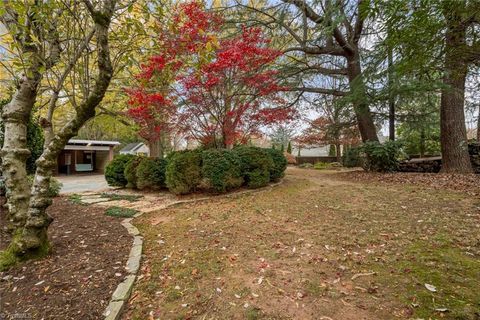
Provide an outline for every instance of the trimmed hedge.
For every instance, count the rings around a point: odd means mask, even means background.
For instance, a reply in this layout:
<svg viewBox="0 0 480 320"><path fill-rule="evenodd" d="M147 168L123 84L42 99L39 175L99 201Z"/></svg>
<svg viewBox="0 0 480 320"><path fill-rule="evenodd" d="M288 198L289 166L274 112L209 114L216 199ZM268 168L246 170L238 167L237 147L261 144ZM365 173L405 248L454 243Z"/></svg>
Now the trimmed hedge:
<svg viewBox="0 0 480 320"><path fill-rule="evenodd" d="M273 161L273 166L270 170L270 181L276 182L283 178L288 164L285 156L284 153L279 150L273 149L266 149Z"/></svg>
<svg viewBox="0 0 480 320"><path fill-rule="evenodd" d="M223 193L229 190L239 187L243 184L243 179L240 168L240 159L237 154L225 149L210 149L202 152L202 175L207 189L219 193Z"/></svg>
<svg viewBox="0 0 480 320"><path fill-rule="evenodd" d="M270 182L270 173L274 167L274 161L268 152L264 149L257 147L240 146L233 149L233 152L237 154L241 162L240 168L246 185L250 188L257 188L265 186Z"/></svg>
<svg viewBox="0 0 480 320"><path fill-rule="evenodd" d="M118 155L106 166L105 173L105 177L108 185L113 186L125 187L128 182L124 174L125 168L129 161L130 161L136 157L133 155Z"/></svg>
<svg viewBox="0 0 480 320"><path fill-rule="evenodd" d="M156 189L166 187L174 194L185 194L201 189L217 193L223 193L244 185L250 188L257 188L265 186L271 181L279 181L283 176L288 163L282 151L255 147L239 146L232 150L222 149L202 149L179 151L170 153L166 159L138 157L130 155L119 155L107 167L104 174L109 185L143 189L149 188Z"/></svg>
<svg viewBox="0 0 480 320"><path fill-rule="evenodd" d="M186 150L171 153L167 159L168 163L166 169L166 185L170 191L176 194L185 194L196 190L201 181L202 175L202 155L200 150Z"/></svg>
<svg viewBox="0 0 480 320"><path fill-rule="evenodd" d="M136 172L136 180L137 188L140 189L152 188L153 189L158 188L162 188L166 187L165 180L165 174L167 162L165 159L157 158L144 158L137 167Z"/></svg>
<svg viewBox="0 0 480 320"><path fill-rule="evenodd" d="M127 181L127 183L126 187L129 188L137 188L137 168L144 158L142 157L135 157L129 161L125 166L124 175Z"/></svg>

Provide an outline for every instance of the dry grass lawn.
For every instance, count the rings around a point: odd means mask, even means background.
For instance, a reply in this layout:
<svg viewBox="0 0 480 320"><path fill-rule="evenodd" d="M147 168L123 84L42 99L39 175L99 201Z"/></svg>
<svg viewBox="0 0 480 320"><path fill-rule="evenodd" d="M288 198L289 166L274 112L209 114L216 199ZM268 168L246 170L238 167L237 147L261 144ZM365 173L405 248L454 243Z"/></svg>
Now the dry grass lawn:
<svg viewBox="0 0 480 320"><path fill-rule="evenodd" d="M480 319L480 199L458 191L438 190L410 184L348 181L345 177L338 179L335 173L301 169L289 169L283 184L255 194L213 200L180 206L145 215L134 221L145 237L145 255L140 278L134 290L125 319L330 319L348 320L371 319Z"/></svg>

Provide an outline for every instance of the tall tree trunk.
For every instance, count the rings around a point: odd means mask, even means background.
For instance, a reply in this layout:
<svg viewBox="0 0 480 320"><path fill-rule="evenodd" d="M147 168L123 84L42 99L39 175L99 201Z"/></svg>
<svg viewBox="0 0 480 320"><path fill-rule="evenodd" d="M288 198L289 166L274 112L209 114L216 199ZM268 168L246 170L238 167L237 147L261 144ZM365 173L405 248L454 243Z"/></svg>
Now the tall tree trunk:
<svg viewBox="0 0 480 320"><path fill-rule="evenodd" d="M451 3L453 4L446 9L445 16L447 23L447 28L445 42L445 51L444 74L443 82L446 86L441 93L441 108L440 112L441 132L442 172L455 173L469 173L473 172L468 151L468 145L465 121L464 106L465 84L468 68L467 64L462 57L465 55L464 51L466 44L465 40L466 36L466 26L462 22L462 18L455 3Z"/></svg>
<svg viewBox="0 0 480 320"><path fill-rule="evenodd" d="M425 129L423 128L421 128L420 137L420 157L423 158L425 154L425 148L426 150L425 143Z"/></svg>
<svg viewBox="0 0 480 320"><path fill-rule="evenodd" d="M149 156L154 158L158 158L160 154L160 148L159 144L160 144L158 140L154 140L156 141L148 141L149 155Z"/></svg>
<svg viewBox="0 0 480 320"><path fill-rule="evenodd" d="M370 109L367 100L366 90L360 64L360 60L358 50L356 49L355 54L347 57L347 70L350 89L354 97L354 101L353 105L358 124L360 134L363 142L372 141L379 141L378 138L376 129Z"/></svg>
<svg viewBox="0 0 480 320"><path fill-rule="evenodd" d="M75 136L84 123L95 115L95 109L102 100L109 85L113 74L108 41L108 31L115 4L114 0L104 2L103 12L95 11L91 7L91 15L95 22L97 50L98 74L95 80L95 85L91 93L77 109L75 117L71 120L57 133L53 136L40 157L37 161L37 168L31 191L30 202L26 201L28 209L24 226L16 231L16 235L9 247L10 251L19 256L28 257L32 255L46 253L49 247L47 233L48 228L52 220L48 215L46 211L52 200L48 192L51 177L59 154L69 139Z"/></svg>
<svg viewBox="0 0 480 320"><path fill-rule="evenodd" d="M476 139L477 143L480 143L480 107L479 105L478 113L477 124Z"/></svg>
<svg viewBox="0 0 480 320"><path fill-rule="evenodd" d="M336 154L337 162L341 162L341 146L340 144L336 144L335 146L336 150Z"/></svg>
<svg viewBox="0 0 480 320"><path fill-rule="evenodd" d="M9 228L18 228L23 226L27 218L27 213L30 196L30 186L27 178L26 165L26 160L29 156L30 152L27 148L27 126L32 109L35 103L37 90L41 78L41 74L32 66L28 72L31 76L24 76L18 89L10 102L2 109L2 117L4 125L4 144L1 151L3 172L5 178Z"/></svg>
<svg viewBox="0 0 480 320"><path fill-rule="evenodd" d="M393 49L389 48L388 53L388 78L389 100L388 98L389 106L389 140L394 141L395 141L395 97L392 90L393 85L394 81L393 76L393 57L392 50Z"/></svg>

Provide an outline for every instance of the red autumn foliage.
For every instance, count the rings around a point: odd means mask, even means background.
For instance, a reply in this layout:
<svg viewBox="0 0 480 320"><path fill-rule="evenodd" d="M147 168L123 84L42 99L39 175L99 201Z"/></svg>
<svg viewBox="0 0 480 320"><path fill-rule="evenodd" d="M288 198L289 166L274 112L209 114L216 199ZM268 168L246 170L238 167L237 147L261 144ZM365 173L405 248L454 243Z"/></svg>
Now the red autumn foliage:
<svg viewBox="0 0 480 320"><path fill-rule="evenodd" d="M302 147L316 147L328 145L355 145L360 142L358 130L355 123L342 123L332 118L325 116L321 116L310 122L309 127L299 136L295 138L295 142Z"/></svg>
<svg viewBox="0 0 480 320"><path fill-rule="evenodd" d="M129 102L130 107L126 114L139 126L138 134L149 142L159 141L162 132L168 132L173 129L177 112L175 104L176 94L171 85L177 80L175 76L184 65L184 57L188 54L193 54L210 41L212 36L201 30L217 31L221 21L218 16L204 11L200 3L196 2L179 4L173 16L173 25L177 28L173 30L167 30L158 36L158 53L150 57L147 62L141 65L141 71L136 77L138 81L138 86L125 90L129 96Z"/></svg>
<svg viewBox="0 0 480 320"><path fill-rule="evenodd" d="M241 34L217 41L215 37L222 25L222 20L217 14L206 12L198 2L190 2L178 5L178 11L173 18L174 32L167 30L159 35L159 53L153 56L144 64L138 78L140 85L136 88L128 90L131 108L127 114L140 126L140 135L146 139L155 139L161 130L170 130L173 126L204 143L220 142L217 146L228 146L245 141L262 126L290 119L293 113L291 109L284 107L285 102L276 94L284 89L278 83L275 70L270 69L273 63L282 53L269 47L269 41L258 28L243 28Z"/></svg>
<svg viewBox="0 0 480 320"><path fill-rule="evenodd" d="M200 70L192 70L181 81L184 99L186 103L180 123L184 129L204 143L210 143L220 141L220 146L230 146L236 143L243 143L262 126L290 119L292 115L292 110L284 107L284 101L276 95L283 89L278 83L275 71L269 68L282 52L268 47L269 40L264 37L260 29L244 27L241 34L233 38L220 41L219 47L213 54L213 60L201 66Z"/></svg>

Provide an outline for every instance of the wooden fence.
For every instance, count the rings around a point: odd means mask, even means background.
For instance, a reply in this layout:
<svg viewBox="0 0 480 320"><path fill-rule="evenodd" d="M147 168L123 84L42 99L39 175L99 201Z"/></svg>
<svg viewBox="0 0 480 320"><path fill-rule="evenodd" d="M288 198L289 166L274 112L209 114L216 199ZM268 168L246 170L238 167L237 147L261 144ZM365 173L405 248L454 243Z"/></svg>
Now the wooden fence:
<svg viewBox="0 0 480 320"><path fill-rule="evenodd" d="M299 165L305 163L309 163L314 164L317 162L324 162L328 163L337 162L337 158L334 156L302 156L298 157L299 156L296 157L297 165Z"/></svg>

